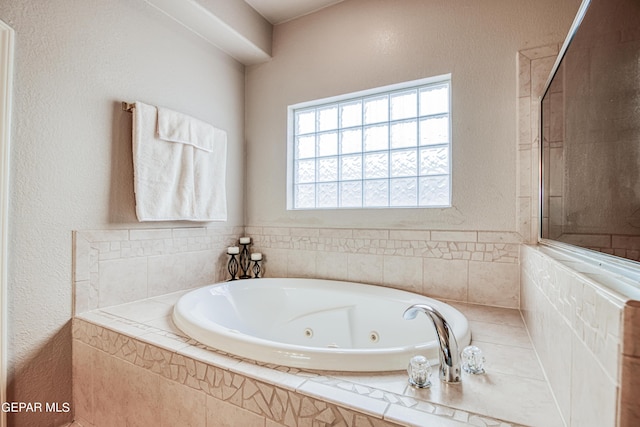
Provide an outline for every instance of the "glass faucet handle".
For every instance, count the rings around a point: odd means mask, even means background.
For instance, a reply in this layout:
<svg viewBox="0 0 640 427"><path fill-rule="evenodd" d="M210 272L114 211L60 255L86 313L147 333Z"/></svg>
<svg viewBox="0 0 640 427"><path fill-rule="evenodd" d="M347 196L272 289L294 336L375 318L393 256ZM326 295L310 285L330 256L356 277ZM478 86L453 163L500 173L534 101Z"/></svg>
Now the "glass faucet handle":
<svg viewBox="0 0 640 427"><path fill-rule="evenodd" d="M413 386L420 388L426 388L431 386L430 378L432 371L431 366L427 358L421 355L417 355L412 357L409 363L407 370L409 377L409 383Z"/></svg>
<svg viewBox="0 0 640 427"><path fill-rule="evenodd" d="M462 369L466 372L472 374L484 374L485 372L484 365L485 359L483 355L482 350L475 346L471 345L464 348L461 354L462 362Z"/></svg>

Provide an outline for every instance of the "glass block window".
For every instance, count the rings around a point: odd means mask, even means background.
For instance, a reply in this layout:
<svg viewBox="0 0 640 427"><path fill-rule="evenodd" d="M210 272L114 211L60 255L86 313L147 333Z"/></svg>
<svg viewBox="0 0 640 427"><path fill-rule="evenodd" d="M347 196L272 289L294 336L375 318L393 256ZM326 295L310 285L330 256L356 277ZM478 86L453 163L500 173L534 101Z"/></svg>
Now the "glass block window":
<svg viewBox="0 0 640 427"><path fill-rule="evenodd" d="M451 197L451 143L450 76L442 76L298 105L289 107L288 209L385 208L394 207L450 207Z"/></svg>

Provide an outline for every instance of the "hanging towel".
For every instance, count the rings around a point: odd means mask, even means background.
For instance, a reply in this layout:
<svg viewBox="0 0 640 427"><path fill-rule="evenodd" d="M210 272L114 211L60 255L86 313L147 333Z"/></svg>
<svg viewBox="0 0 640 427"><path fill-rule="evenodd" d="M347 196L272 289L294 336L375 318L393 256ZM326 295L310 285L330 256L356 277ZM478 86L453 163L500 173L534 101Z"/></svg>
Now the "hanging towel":
<svg viewBox="0 0 640 427"><path fill-rule="evenodd" d="M216 138L216 132L224 132L209 124L181 113L177 112L161 107L157 107L158 115L157 129L159 138L167 141L178 142L191 145L211 153L214 147L214 141Z"/></svg>
<svg viewBox="0 0 640 427"><path fill-rule="evenodd" d="M163 114L164 121L160 120L159 111L163 109L136 101L134 112L133 133L134 186L136 202L136 213L139 221L185 220L192 221L226 221L227 217L225 175L226 177L226 132L189 116L165 110ZM159 138L161 128L165 139Z"/></svg>

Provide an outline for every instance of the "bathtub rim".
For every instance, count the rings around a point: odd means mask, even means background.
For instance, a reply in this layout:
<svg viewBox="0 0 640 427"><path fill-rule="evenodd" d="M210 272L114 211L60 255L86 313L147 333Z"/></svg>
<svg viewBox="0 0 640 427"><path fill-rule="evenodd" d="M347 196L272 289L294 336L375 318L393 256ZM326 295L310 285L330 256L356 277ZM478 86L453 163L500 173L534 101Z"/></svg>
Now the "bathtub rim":
<svg viewBox="0 0 640 427"><path fill-rule="evenodd" d="M173 307L171 316L174 323L183 333L201 343L217 350L258 362L304 369L335 371L362 372L379 372L404 370L413 355L431 352L430 363L435 366L439 364L437 352L433 353L437 343L436 339L413 345L366 349L331 348L290 344L266 339L239 332L221 325L214 332L219 341L212 343L211 330L186 319L180 312L178 306L189 297L212 287L240 283L255 283L252 279L239 281L219 282L196 288L181 296ZM398 289L378 285L338 280L301 278L260 278L261 281L282 281L304 283L319 281L336 286L347 286L378 293L405 297L407 306L416 303L431 303L447 317L453 315L456 319L450 323L459 346L459 352L472 341L469 321L459 310L445 302L434 298ZM428 319L419 317L418 321L423 321L426 331L430 326ZM256 356L256 348L264 350Z"/></svg>

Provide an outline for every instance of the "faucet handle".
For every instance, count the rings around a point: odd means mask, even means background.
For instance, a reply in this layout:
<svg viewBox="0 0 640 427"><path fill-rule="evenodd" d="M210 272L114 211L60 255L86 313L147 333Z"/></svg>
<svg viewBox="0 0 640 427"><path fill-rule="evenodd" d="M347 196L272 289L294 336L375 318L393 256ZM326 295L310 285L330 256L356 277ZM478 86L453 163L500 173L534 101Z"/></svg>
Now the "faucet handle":
<svg viewBox="0 0 640 427"><path fill-rule="evenodd" d="M485 359L481 349L473 345L465 347L461 354L462 360L462 369L466 372L472 374L484 374L485 372L484 365Z"/></svg>
<svg viewBox="0 0 640 427"><path fill-rule="evenodd" d="M410 361L407 370L409 377L409 383L413 386L420 388L426 388L431 386L430 375L431 377L432 370L431 366L427 358L421 355L416 355L410 359Z"/></svg>

